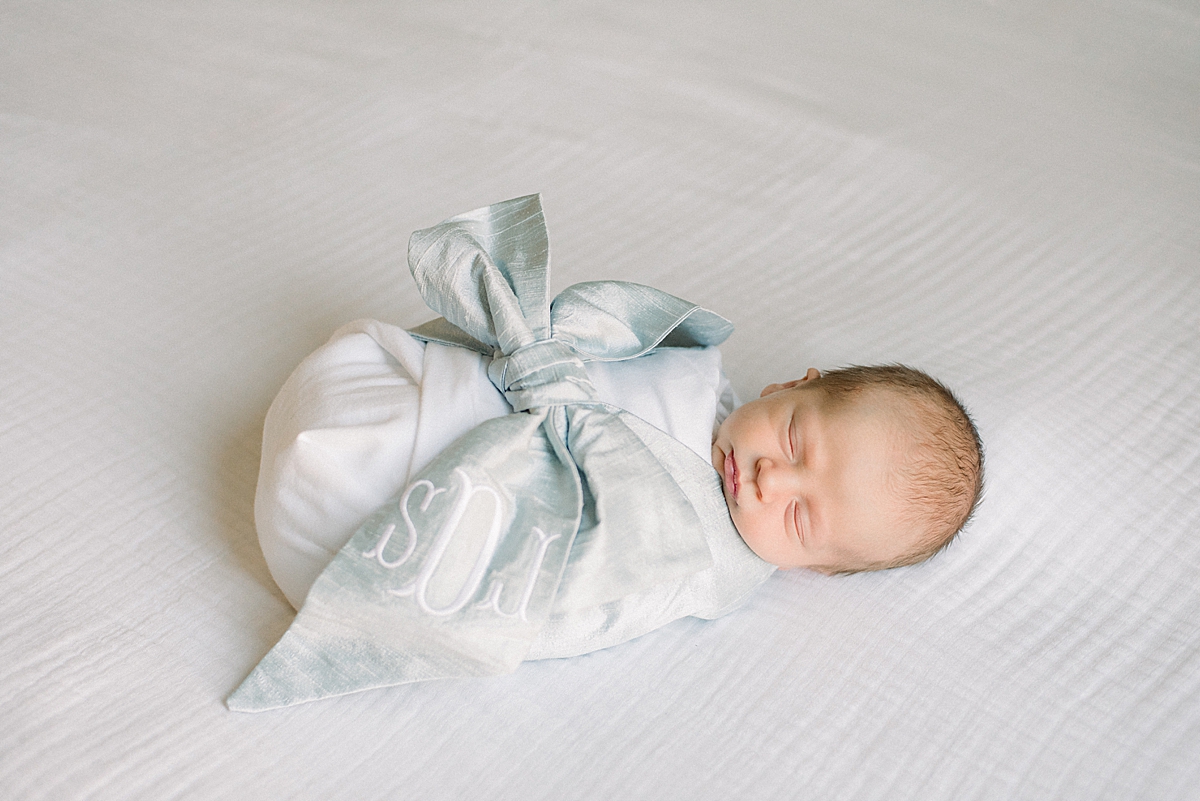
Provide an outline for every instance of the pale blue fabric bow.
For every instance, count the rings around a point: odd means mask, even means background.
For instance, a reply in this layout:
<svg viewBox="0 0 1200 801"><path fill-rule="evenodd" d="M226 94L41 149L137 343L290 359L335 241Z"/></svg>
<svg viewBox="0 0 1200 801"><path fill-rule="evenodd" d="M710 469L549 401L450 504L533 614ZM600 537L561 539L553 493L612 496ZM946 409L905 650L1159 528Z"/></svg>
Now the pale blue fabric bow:
<svg viewBox="0 0 1200 801"><path fill-rule="evenodd" d="M445 316L412 332L427 340L473 348L492 357L488 373L515 413L480 424L438 456L397 497L371 516L320 575L290 629L228 700L230 709L253 711L422 679L509 673L523 660L546 617L601 606L708 568L713 562L705 536L737 536L719 498L719 482L711 467L686 447L627 413L598 401L582 361L632 359L659 346L718 345L733 328L720 316L652 288L618 281L577 284L548 301L549 246L539 198L536 194L482 208L413 234L408 252L411 271L427 304Z"/></svg>

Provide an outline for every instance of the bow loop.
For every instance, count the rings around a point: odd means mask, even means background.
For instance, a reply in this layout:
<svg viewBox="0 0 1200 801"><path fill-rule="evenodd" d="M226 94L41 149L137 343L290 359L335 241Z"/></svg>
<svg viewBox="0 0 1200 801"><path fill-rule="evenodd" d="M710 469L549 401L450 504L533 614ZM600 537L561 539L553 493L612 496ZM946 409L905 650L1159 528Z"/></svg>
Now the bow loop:
<svg viewBox="0 0 1200 801"><path fill-rule="evenodd" d="M549 245L539 196L533 195L497 204L453 217L435 226L414 232L410 240L408 256L413 278L427 304L473 338L506 353L550 336L548 291Z"/></svg>
<svg viewBox="0 0 1200 801"><path fill-rule="evenodd" d="M652 287L629 282L597 281L573 284L554 299L550 313L553 335L593 361L614 361L636 358L659 346L676 347L718 346L733 332L733 326L728 320L699 306Z"/></svg>

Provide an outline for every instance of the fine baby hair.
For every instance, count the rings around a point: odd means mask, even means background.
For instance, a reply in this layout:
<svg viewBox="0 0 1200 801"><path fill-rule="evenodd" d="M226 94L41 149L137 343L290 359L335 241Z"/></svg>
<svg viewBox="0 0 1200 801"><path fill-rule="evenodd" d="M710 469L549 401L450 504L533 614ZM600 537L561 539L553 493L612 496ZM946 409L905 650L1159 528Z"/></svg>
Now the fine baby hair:
<svg viewBox="0 0 1200 801"><path fill-rule="evenodd" d="M920 563L945 549L970 519L978 505L983 489L983 447L977 428L962 403L948 387L925 372L900 364L855 366L828 371L818 379L819 385L833 402L844 402L871 390L887 393L896 402L893 406L909 439L906 455L895 472L896 492L909 500L904 521L927 533L909 553L890 563L871 565L864 569L883 569Z"/></svg>

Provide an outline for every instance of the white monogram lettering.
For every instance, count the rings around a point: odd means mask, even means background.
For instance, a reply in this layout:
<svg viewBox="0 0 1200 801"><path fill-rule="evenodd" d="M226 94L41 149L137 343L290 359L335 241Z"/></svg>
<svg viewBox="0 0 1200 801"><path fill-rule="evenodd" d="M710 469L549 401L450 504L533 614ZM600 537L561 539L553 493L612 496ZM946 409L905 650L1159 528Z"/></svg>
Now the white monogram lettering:
<svg viewBox="0 0 1200 801"><path fill-rule="evenodd" d="M402 588L389 590L390 594L403 597L412 596L416 604L427 614L445 616L461 610L480 587L502 536L503 502L500 495L491 487L474 485L467 473L460 468L455 468L453 473L459 485L454 504L439 531L414 580ZM487 533L477 554L471 570L451 602L445 606L435 607L429 601L429 586L447 551L472 500L480 494L490 496L493 502L492 514ZM385 569L394 569L408 562L417 547L418 532L409 512L409 501L416 489L424 490L418 510L426 513L434 497L449 490L437 487L428 479L420 479L406 488L398 503L398 509L405 525L407 539L402 553L394 559L387 559L386 551L396 531L395 523L386 526L375 545L362 553L363 557L376 560ZM499 579L492 580L487 596L475 608L490 609L500 616L528 622L528 610L538 577L550 545L560 534L549 535L535 525L531 533L538 539L534 555L526 573L524 588L513 610L505 612L500 603L506 585Z"/></svg>
<svg viewBox="0 0 1200 801"><path fill-rule="evenodd" d="M421 479L409 486L403 494L398 504L399 510L406 525L408 537L405 549L399 558L392 560L385 559L385 550L395 529L395 524L389 524L374 547L362 553L364 557L377 559L378 563L385 568L393 569L405 563L411 556L416 547L417 534L407 508L409 498L417 488L425 488L425 492L419 510L425 512L436 495L447 490L443 488L436 488L429 480Z"/></svg>
<svg viewBox="0 0 1200 801"><path fill-rule="evenodd" d="M499 580L494 580L490 587L488 597L477 606L481 608L492 608L495 612L503 617L518 617L524 622L528 622L527 611L540 570L550 543L561 536L560 534L548 535L538 527L534 526L531 532L539 539L535 557L528 571L524 590L516 608L513 612L504 612L500 605L500 599L504 586L503 582Z"/></svg>
<svg viewBox="0 0 1200 801"><path fill-rule="evenodd" d="M410 584L400 589L388 590L391 594L402 596L412 595L418 606L428 614L440 616L450 615L462 609L478 589L499 543L501 532L503 502L499 494L489 486L474 486L465 471L456 467L454 473L459 482L459 492L455 504L436 537L415 580ZM429 603L428 594L429 584L454 536L470 502L478 494L491 495L494 503L491 521L485 538L470 572L453 600L446 606L434 607Z"/></svg>

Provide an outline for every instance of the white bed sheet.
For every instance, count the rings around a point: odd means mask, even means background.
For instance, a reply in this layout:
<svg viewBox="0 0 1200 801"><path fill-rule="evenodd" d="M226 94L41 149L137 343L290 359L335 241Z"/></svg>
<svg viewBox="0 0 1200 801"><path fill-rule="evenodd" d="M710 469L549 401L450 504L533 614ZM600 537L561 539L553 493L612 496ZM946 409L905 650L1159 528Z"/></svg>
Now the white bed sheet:
<svg viewBox="0 0 1200 801"><path fill-rule="evenodd" d="M1200 773L1200 11L1183 0L870 4L837 2L301 4L265 3L5 3L0 14L0 790L2 798L229 798L756 799L1197 798ZM288 372L340 324L364 316L410 326L428 318L403 266L408 232L472 207L540 190L554 250L553 288L600 277L648 282L729 316L739 327L723 353L741 395L812 366L904 360L946 379L975 411L988 449L988 493L977 519L947 553L921 567L841 579L794 571L775 576L741 612L715 622L683 621L627 645L583 657L523 665L512 677L400 687L254 716L228 713L221 701L287 627L293 612L270 579L251 526L262 416Z"/></svg>

